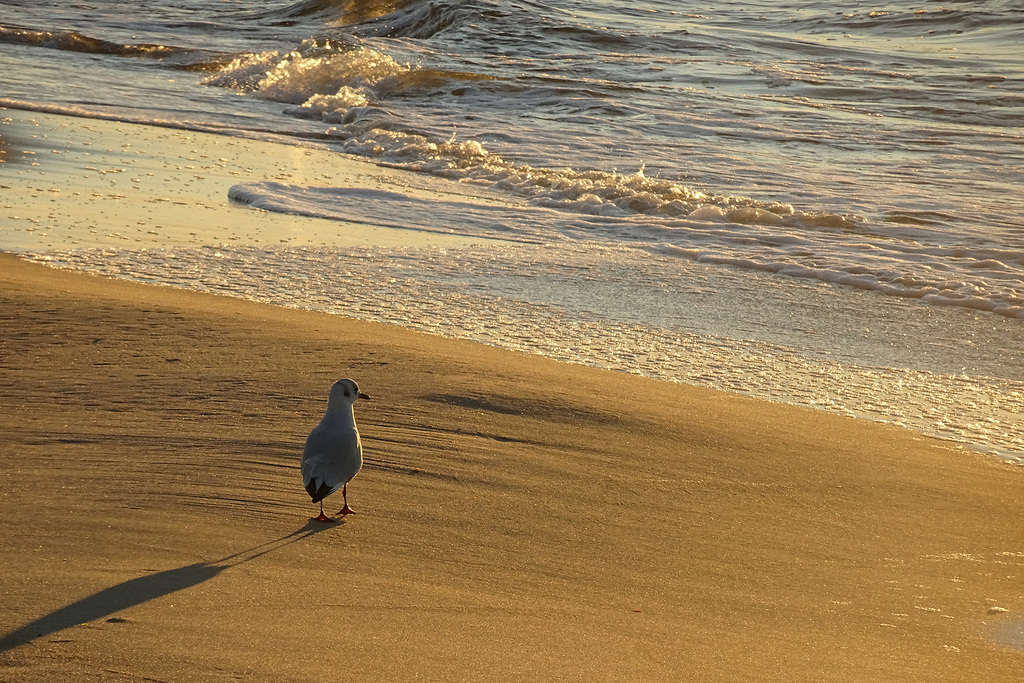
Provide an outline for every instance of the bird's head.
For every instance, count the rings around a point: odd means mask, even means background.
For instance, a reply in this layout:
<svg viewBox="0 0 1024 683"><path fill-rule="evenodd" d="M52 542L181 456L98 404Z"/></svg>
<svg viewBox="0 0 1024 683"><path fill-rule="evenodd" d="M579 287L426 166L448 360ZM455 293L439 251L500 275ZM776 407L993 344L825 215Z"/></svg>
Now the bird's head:
<svg viewBox="0 0 1024 683"><path fill-rule="evenodd" d="M351 405L358 399L363 399L370 400L369 396L360 392L357 384L352 380L347 378L336 381L332 386L329 395L329 403L343 403Z"/></svg>

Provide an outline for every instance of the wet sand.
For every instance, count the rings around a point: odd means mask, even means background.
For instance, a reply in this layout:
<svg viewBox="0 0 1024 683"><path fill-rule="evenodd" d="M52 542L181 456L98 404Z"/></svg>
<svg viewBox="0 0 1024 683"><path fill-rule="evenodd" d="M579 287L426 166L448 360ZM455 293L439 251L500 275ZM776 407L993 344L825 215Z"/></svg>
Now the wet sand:
<svg viewBox="0 0 1024 683"><path fill-rule="evenodd" d="M339 317L62 271L0 255L0 457L3 463L0 503L0 678L7 680L415 680L1017 680L1024 656L998 641L1020 618L1024 557L1024 472L1001 461L891 427L545 359ZM332 380L352 376L374 400L356 405L367 462L348 490L356 515L330 526L309 522L317 510L303 491L298 466L303 438L321 414Z"/></svg>
<svg viewBox="0 0 1024 683"><path fill-rule="evenodd" d="M475 201L497 201L481 188L463 187L410 172L378 167L367 161L322 148L314 140L304 147L182 129L0 107L0 244L0 251L37 252L57 248L169 248L185 246L416 246L457 247L489 241L437 231L403 229L388 225L386 215L376 225L260 211L228 199L230 187L248 182L272 182L310 186L342 184L352 188L394 191L420 198L451 197L453 187L474 197Z"/></svg>

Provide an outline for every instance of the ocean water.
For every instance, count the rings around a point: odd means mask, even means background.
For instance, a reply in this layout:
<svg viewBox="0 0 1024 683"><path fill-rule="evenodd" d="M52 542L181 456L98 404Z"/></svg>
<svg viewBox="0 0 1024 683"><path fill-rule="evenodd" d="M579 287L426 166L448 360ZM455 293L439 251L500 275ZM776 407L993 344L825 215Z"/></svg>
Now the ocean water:
<svg viewBox="0 0 1024 683"><path fill-rule="evenodd" d="M168 249L60 248L36 255L65 265L364 317L668 380L718 388L899 424L1021 461L1024 451L1024 67L1024 10L1002 1L866 5L820 1L681 3L635 1L383 0L75 2L4 1L0 6L0 106L191 129L323 148L420 174L425 184L457 187L449 200L330 184L240 178L229 198L268 211L502 240L462 249L275 247L239 244Z"/></svg>

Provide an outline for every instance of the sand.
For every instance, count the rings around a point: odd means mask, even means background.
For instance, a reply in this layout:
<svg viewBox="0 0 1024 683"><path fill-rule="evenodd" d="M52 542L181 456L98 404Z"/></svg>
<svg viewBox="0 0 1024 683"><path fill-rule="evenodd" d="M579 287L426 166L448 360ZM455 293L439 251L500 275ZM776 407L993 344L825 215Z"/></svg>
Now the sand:
<svg viewBox="0 0 1024 683"><path fill-rule="evenodd" d="M979 680L1017 680L1024 655L999 645L995 634L1019 615L1024 564L1021 471L998 460L878 424L579 366L337 317L50 269L0 255L2 461L0 679L15 680L244 680ZM319 418L332 380L352 376L374 399L356 406L368 462L348 490L356 515L330 526L308 521L316 511L303 490L297 464L305 434Z"/></svg>
<svg viewBox="0 0 1024 683"><path fill-rule="evenodd" d="M53 269L0 255L0 681L328 681L1020 680L1024 567L1024 470L988 456L888 426L430 336L379 324ZM80 130L41 167L6 165L4 203L50 220L59 241L160 239L187 244L207 211L225 225L251 226L251 210L220 202L238 167L254 169L264 144L246 141L238 159L194 182L159 180L201 203L160 215L162 237L129 231L131 215L149 200L144 182L95 209L56 202L48 214L43 203L73 186L110 180L71 161ZM346 375L374 398L356 405L367 464L348 489L355 515L328 526L309 521L318 511L303 490L298 464L305 435L321 416L330 383ZM238 234L244 242L287 235L314 244L326 233L324 223L299 221ZM47 247L42 230L7 215L2 234L21 251ZM140 168L171 157L179 132L153 149L154 130L123 126L119 135L144 136ZM418 237L365 226L345 239L374 243ZM37 181L61 173L67 182L52 194ZM5 129L9 157L30 147ZM110 141L112 122L88 123ZM101 222L97 230L79 219L86 213Z"/></svg>

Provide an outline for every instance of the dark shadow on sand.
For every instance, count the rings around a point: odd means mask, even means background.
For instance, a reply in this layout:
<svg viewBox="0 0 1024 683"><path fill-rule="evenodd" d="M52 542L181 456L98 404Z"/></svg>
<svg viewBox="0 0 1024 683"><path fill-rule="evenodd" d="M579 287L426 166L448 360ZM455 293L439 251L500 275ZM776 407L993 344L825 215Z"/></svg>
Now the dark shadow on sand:
<svg viewBox="0 0 1024 683"><path fill-rule="evenodd" d="M260 556L335 526L310 520L304 527L284 536L212 562L201 562L132 579L100 591L83 599L56 610L0 638L0 653L68 628L104 618L121 611L170 594L193 587L215 577L226 569L248 562Z"/></svg>

